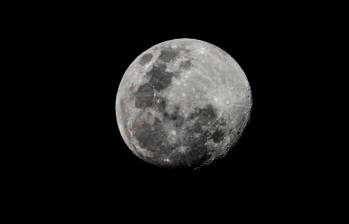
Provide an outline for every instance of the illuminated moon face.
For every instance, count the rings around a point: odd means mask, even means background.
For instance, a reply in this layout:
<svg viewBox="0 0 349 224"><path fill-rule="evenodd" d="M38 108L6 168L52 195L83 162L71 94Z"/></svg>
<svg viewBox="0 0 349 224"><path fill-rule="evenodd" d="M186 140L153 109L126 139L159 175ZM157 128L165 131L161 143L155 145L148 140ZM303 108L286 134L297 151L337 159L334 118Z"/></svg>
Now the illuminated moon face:
<svg viewBox="0 0 349 224"><path fill-rule="evenodd" d="M251 93L248 81L243 71L234 59L224 51L209 43L192 39L176 39L161 43L152 47L144 52L134 60L125 73L119 86L116 102L116 115L120 132L125 142L135 155L147 162L161 167L186 168L197 168L208 164L217 158L223 157L239 138L248 121L252 103Z"/></svg>

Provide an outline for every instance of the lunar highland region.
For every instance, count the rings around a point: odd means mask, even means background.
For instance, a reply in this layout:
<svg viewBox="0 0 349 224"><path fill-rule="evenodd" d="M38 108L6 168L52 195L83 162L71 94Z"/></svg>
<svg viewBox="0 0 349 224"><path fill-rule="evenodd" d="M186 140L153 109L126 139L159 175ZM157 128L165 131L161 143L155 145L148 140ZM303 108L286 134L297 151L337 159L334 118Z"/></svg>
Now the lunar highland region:
<svg viewBox="0 0 349 224"><path fill-rule="evenodd" d="M160 167L175 168L186 168L195 169L209 164L227 154L229 150L239 139L248 121L252 105L251 90L247 79L242 69L232 57L221 49L209 43L193 39L175 39L158 44L145 51L132 62L123 76L118 89L116 100L116 113L118 125L122 137L129 148L137 157L149 163Z"/></svg>

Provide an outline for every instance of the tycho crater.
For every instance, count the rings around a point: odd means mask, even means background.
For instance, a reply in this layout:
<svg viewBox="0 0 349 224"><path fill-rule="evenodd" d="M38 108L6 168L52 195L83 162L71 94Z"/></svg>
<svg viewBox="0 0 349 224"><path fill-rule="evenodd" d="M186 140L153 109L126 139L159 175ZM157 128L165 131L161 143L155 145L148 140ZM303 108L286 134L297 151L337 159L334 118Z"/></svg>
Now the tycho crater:
<svg viewBox="0 0 349 224"><path fill-rule="evenodd" d="M193 39L175 39L158 44L145 51L132 62L125 73L119 86L116 99L116 113L119 130L126 144L135 155L146 162L162 167L175 168L198 168L211 163L215 159L223 157L232 147L237 142L243 131L249 118L252 104L251 92L248 81L242 69L232 57L221 49L209 43Z"/></svg>

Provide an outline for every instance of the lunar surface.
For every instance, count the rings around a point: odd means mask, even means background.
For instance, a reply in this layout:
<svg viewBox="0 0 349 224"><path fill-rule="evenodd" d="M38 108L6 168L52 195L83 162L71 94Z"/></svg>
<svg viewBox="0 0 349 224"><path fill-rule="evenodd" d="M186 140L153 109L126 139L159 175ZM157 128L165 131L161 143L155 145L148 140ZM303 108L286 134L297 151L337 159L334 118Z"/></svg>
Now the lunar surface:
<svg viewBox="0 0 349 224"><path fill-rule="evenodd" d="M177 168L186 168L195 169L206 165L227 154L240 137L249 119L252 103L251 93L248 81L243 71L234 59L221 49L209 43L193 39L176 39L157 44L144 52L134 60L125 73L119 86L116 99L116 113L118 125L122 137L129 148L136 156L145 161L160 167Z"/></svg>

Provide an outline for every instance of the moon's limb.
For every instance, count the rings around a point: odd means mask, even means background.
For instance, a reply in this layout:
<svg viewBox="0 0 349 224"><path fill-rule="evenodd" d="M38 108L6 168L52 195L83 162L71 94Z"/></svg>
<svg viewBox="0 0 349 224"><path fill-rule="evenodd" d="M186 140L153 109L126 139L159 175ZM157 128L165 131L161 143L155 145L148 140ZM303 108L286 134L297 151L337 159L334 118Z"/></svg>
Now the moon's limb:
<svg viewBox="0 0 349 224"><path fill-rule="evenodd" d="M231 146L238 140L248 120L252 103L251 93L246 76L235 60L222 50L208 43L202 41L189 39L179 39L161 43L147 50L134 61L127 70L119 86L116 103L117 120L121 134L129 148L139 157L151 163L162 166L177 166L180 162L187 166L200 166L226 154ZM153 91L141 92L142 100L151 100L150 103L137 103L135 98L142 88L152 82ZM165 62L166 66L160 72L171 76L170 81L162 78L170 76L159 76L149 75L156 68L161 68L159 61ZM194 154L202 154L200 150L196 150L195 142L207 153L199 158L199 164L187 159ZM157 133L158 137L150 140L157 131L152 128L157 126L163 133ZM141 60L148 54L152 55L148 61ZM176 51L171 52L171 49L180 49L180 54ZM177 113L175 121L170 117ZM141 132L147 126L149 131ZM204 144L196 141L204 139ZM200 132L196 138L195 130ZM140 142L145 136L146 142Z"/></svg>

